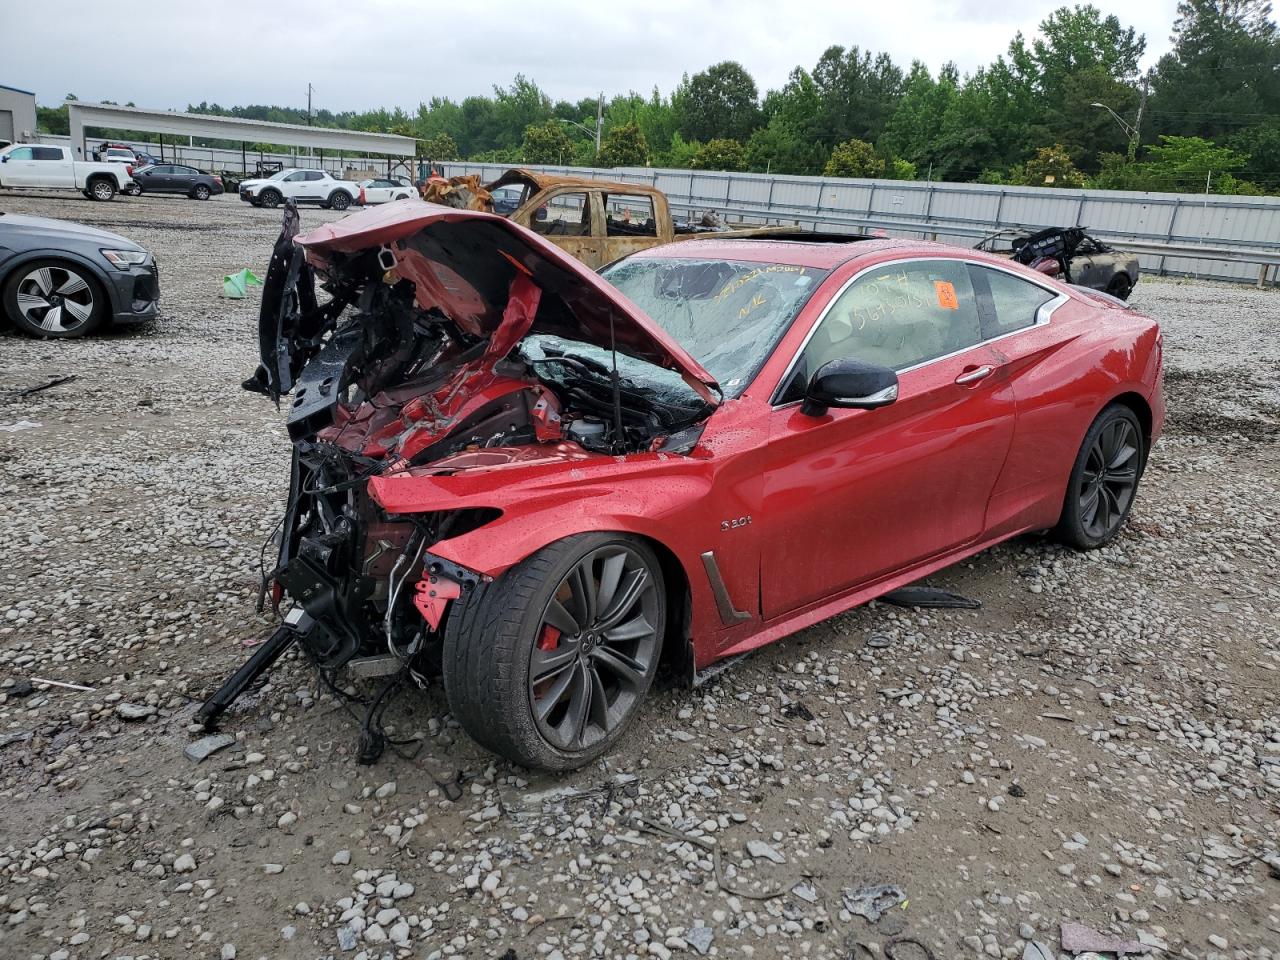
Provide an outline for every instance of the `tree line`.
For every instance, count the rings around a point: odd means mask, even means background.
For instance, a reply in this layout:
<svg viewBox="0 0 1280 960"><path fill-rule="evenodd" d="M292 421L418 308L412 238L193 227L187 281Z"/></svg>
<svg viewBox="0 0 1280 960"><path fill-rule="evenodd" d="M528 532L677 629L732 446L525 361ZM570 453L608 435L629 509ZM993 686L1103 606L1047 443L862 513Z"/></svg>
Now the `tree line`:
<svg viewBox="0 0 1280 960"><path fill-rule="evenodd" d="M684 77L670 94L628 92L604 100L602 147L595 149L597 99L555 100L523 74L488 96L434 97L411 112L399 108L339 112L259 105L225 108L213 102L188 106L192 112L400 134L417 138L421 158L586 166L652 166L815 175L1246 194L1280 193L1280 37L1267 0L1181 0L1172 29L1172 47L1147 74L1139 70L1147 39L1116 17L1087 4L1060 7L1045 18L1031 41L1019 33L992 63L963 76L951 62L934 72L918 60L904 68L883 52L833 44L811 68L795 66L782 88L762 93L745 66L729 60ZM56 133L58 108L41 108L40 121Z"/></svg>

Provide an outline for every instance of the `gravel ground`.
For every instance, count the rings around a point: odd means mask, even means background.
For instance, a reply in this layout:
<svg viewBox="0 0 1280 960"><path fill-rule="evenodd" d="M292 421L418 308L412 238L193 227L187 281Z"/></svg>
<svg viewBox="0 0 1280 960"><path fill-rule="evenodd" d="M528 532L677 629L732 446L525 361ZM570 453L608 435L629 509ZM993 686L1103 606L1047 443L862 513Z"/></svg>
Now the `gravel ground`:
<svg viewBox="0 0 1280 960"><path fill-rule="evenodd" d="M353 722L295 658L281 662L266 687L241 701L224 725L236 742L199 764L184 756L192 712L271 627L253 608L258 555L286 493L287 441L274 408L237 385L254 367L256 300L222 300L220 277L247 265L263 276L279 216L238 202L145 198L96 205L73 196L3 195L0 208L83 220L129 235L158 253L165 315L154 327L59 344L0 334L0 429L26 419L39 426L0 434L0 534L7 546L0 592L0 954L17 958L601 957L1021 957L1032 939L1059 956L1061 922L1078 922L1180 957L1280 958L1280 587L1276 534L1280 500L1280 294L1235 286L1144 279L1133 301L1166 325L1170 418L1126 533L1110 548L1086 555L1024 537L943 572L931 581L983 601L982 610L913 612L872 603L768 647L695 692L671 684L653 694L637 731L603 762L566 777L535 776L484 754L452 723L438 688L404 696L387 718L401 735L422 734L421 750L356 766ZM857 891L885 883L907 899L870 922ZM20 400L8 392L68 373L77 380ZM86 691L29 683L33 676L88 686ZM337 216L306 209L304 225Z"/></svg>

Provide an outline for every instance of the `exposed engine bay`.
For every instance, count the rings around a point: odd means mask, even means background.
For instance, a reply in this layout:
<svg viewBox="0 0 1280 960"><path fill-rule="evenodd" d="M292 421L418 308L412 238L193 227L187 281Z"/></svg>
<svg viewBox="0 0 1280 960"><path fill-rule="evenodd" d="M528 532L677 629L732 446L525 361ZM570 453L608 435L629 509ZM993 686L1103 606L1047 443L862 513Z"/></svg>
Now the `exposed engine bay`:
<svg viewBox="0 0 1280 960"><path fill-rule="evenodd" d="M618 314L602 280L547 255L517 227L481 214L422 214L423 228L381 227L377 211L355 215L371 223L372 244L350 237L312 239L333 225L299 238L297 210L289 205L266 279L260 322L261 366L243 387L280 401L289 394L286 423L293 449L289 498L274 539L275 564L263 571L263 588L279 609L292 603L287 629L317 667L331 686L337 669L358 662L365 677L385 677L387 687L367 705L359 758L371 763L383 748L377 720L391 686L424 680L438 651L448 604L472 585L476 576L432 556L432 545L489 523L499 512L474 508L405 515L388 514L368 491L372 477L435 475L656 451L680 454L691 449L716 401L714 384L683 368L671 345ZM209 724L239 690L209 716ZM443 208L417 203L427 213Z"/></svg>

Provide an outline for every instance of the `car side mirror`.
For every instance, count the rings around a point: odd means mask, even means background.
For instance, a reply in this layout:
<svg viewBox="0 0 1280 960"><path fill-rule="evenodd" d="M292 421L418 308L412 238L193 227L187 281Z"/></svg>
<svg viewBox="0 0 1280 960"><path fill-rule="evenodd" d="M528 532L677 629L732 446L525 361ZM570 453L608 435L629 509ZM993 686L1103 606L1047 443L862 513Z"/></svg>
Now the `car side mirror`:
<svg viewBox="0 0 1280 960"><path fill-rule="evenodd" d="M841 358L825 362L814 374L807 386L801 409L802 414L813 417L824 416L829 407L863 409L872 409L893 403L898 397L898 377L892 369L851 358Z"/></svg>

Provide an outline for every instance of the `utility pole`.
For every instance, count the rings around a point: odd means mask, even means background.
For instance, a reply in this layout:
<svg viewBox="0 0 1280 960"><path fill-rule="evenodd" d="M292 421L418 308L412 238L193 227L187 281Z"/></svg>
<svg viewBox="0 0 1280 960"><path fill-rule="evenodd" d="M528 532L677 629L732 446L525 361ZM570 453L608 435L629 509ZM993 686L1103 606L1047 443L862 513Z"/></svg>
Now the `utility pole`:
<svg viewBox="0 0 1280 960"><path fill-rule="evenodd" d="M312 95L313 89L312 84L308 81L308 92L307 90L308 97L307 120L308 127L312 125Z"/></svg>
<svg viewBox="0 0 1280 960"><path fill-rule="evenodd" d="M603 118L603 92L600 92L598 99L595 138L595 150L598 157L601 149L601 145Z"/></svg>
<svg viewBox="0 0 1280 960"><path fill-rule="evenodd" d="M1140 144L1141 126L1146 103L1148 98L1151 73L1149 70L1143 77L1141 97L1129 143L1128 158L1131 163L1135 161L1137 148Z"/></svg>

